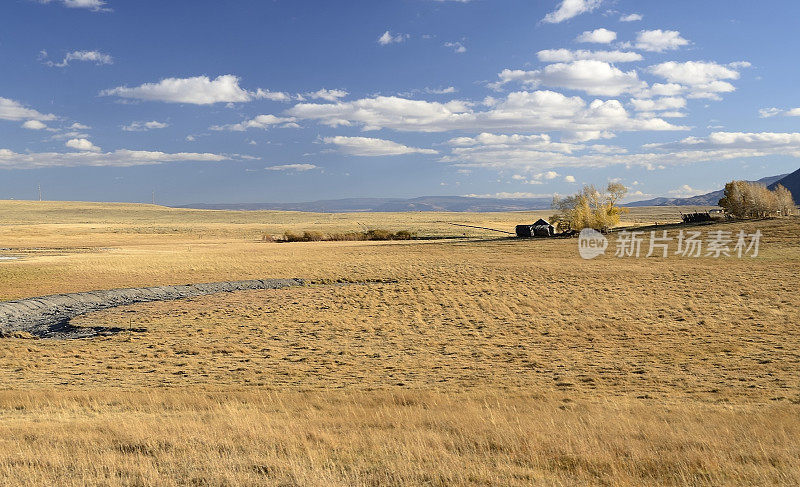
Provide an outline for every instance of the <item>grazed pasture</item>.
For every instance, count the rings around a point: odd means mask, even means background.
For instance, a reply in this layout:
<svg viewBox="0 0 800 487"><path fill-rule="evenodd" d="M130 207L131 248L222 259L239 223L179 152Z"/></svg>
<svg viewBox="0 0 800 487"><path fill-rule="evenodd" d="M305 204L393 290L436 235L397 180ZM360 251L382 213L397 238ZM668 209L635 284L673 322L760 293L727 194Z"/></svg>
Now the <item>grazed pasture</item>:
<svg viewBox="0 0 800 487"><path fill-rule="evenodd" d="M800 265L800 221L792 218L706 227L764 232L759 258L579 259L576 240L512 240L484 231L446 225L444 221L506 229L547 214L369 214L323 215L269 212L201 212L132 205L0 202L0 255L17 255L21 260L0 262L0 300L105 288L271 277L302 277L315 282L308 287L211 295L183 301L135 305L82 316L76 325L132 326L141 331L94 339L66 341L11 339L0 340L0 475L11 485L64 483L122 485L454 485L643 485L793 485L800 482L800 382L800 299L797 288ZM261 243L260 236L288 231L358 231L364 227L414 231L423 236L462 238L400 242ZM626 224L676 221L677 209L634 209Z"/></svg>

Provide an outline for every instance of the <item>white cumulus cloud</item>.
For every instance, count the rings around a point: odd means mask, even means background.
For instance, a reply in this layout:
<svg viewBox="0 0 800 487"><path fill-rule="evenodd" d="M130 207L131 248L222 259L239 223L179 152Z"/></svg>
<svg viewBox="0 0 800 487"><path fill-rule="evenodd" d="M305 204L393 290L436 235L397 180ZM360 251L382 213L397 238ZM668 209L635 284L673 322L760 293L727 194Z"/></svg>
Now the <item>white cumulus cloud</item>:
<svg viewBox="0 0 800 487"><path fill-rule="evenodd" d="M740 77L740 73L732 68L712 62L698 61L678 62L671 61L648 67L648 71L655 75L663 78L672 83L686 85L690 91L689 98L704 98L719 99L719 93L734 92L735 88L730 82L722 80L735 80Z"/></svg>
<svg viewBox="0 0 800 487"><path fill-rule="evenodd" d="M33 120L44 121L55 120L56 116L52 114L43 114L33 109L28 108L16 101L11 99L0 97L0 119L13 121L26 120Z"/></svg>
<svg viewBox="0 0 800 487"><path fill-rule="evenodd" d="M277 165L265 167L266 170L278 171L282 171L303 172L312 170L319 167L313 164L301 163L296 164L289 164Z"/></svg>
<svg viewBox="0 0 800 487"><path fill-rule="evenodd" d="M599 51L561 49L556 49L542 50L537 52L537 56L540 61L549 63L564 62L570 62L578 60L596 60L611 63L642 61L643 57L638 53L629 51Z"/></svg>
<svg viewBox="0 0 800 487"><path fill-rule="evenodd" d="M168 127L170 125L167 123L152 121L140 122L136 121L122 127L122 130L127 131L147 131L155 129L160 129Z"/></svg>
<svg viewBox="0 0 800 487"><path fill-rule="evenodd" d="M640 166L650 169L666 167L672 165L682 165L743 158L753 158L780 155L800 158L800 133L765 133L715 132L705 137L688 137L680 141L661 144L647 144L642 147L643 152L633 153L610 151L591 151L592 147L585 147L585 151L576 149L569 153L549 150L545 148L528 146L525 141L494 147L488 144L467 148L455 147L451 153L441 158L442 162L452 163L458 167L480 167L500 169L527 170L538 167L604 167L617 165Z"/></svg>
<svg viewBox="0 0 800 487"><path fill-rule="evenodd" d="M494 148L525 147L530 149L569 153L580 149L580 146L574 144L559 142L553 142L548 134L528 135L524 135L514 134L510 135L502 134L482 133L474 137L459 137L448 140L448 144L454 147L461 148L473 148L477 147L484 148L490 147ZM474 149L469 149L466 152Z"/></svg>
<svg viewBox="0 0 800 487"><path fill-rule="evenodd" d="M671 82L690 85L707 84L722 79L739 79L739 73L732 69L713 62L691 61L681 63L681 62L670 61L649 67L651 73L662 77Z"/></svg>
<svg viewBox="0 0 800 487"><path fill-rule="evenodd" d="M675 50L681 47L688 45L689 41L683 38L678 31L664 30L656 29L658 30L650 30L640 31L637 35L635 47L647 51L658 52L662 52L670 50Z"/></svg>
<svg viewBox="0 0 800 487"><path fill-rule="evenodd" d="M780 114L783 113L783 110L775 107L770 107L772 108L765 108L759 109L759 117L762 118L769 118Z"/></svg>
<svg viewBox="0 0 800 487"><path fill-rule="evenodd" d="M220 131L224 130L233 131L244 131L251 128L260 129L267 129L277 125L288 126L294 128L298 127L297 126L295 117L278 117L271 114L265 114L263 115L259 115L251 119L235 124L221 125L217 125L210 127L210 130Z"/></svg>
<svg viewBox="0 0 800 487"><path fill-rule="evenodd" d="M688 137L678 142L663 144L649 144L644 147L672 150L690 148L694 150L719 149L732 149L746 151L789 151L785 152L800 157L800 133L783 133L761 132L756 133L738 132L714 132L706 137Z"/></svg>
<svg viewBox="0 0 800 487"><path fill-rule="evenodd" d="M788 116L800 116L800 108L795 108L787 110L782 109L774 107L769 108L764 108L759 110L759 118L768 118L779 115Z"/></svg>
<svg viewBox="0 0 800 487"><path fill-rule="evenodd" d="M641 14L634 13L630 14L621 16L619 20L622 22L629 22L640 21L644 18Z"/></svg>
<svg viewBox="0 0 800 487"><path fill-rule="evenodd" d="M82 8L94 11L110 11L110 8L105 7L106 3L104 0L55 0L57 2L68 8ZM41 3L47 4L53 2L54 0L37 0Z"/></svg>
<svg viewBox="0 0 800 487"><path fill-rule="evenodd" d="M451 139L448 143L452 148L449 154L441 158L441 162L456 162L462 165L486 165L498 167L512 167L529 171L535 168L540 168L557 165L566 160L572 154L583 149L582 145L551 141L549 134L527 135L513 134L509 135L499 134L483 133L475 137L462 137ZM530 184L541 184L541 179L554 179L560 175L554 171L549 171L536 174L526 181Z"/></svg>
<svg viewBox="0 0 800 487"><path fill-rule="evenodd" d="M47 125L37 120L28 120L22 124L22 127L26 129L33 130L42 130L47 128Z"/></svg>
<svg viewBox="0 0 800 487"><path fill-rule="evenodd" d="M549 13L544 17L543 22L550 23L559 23L584 13L590 12L599 7L603 0L563 0L555 11Z"/></svg>
<svg viewBox="0 0 800 487"><path fill-rule="evenodd" d="M113 64L113 57L107 54L95 50L93 51L73 51L67 53L61 62L45 61L48 66L65 67L69 65L71 61L90 62L99 65L106 65ZM47 56L46 51L42 51L43 58Z"/></svg>
<svg viewBox="0 0 800 487"><path fill-rule="evenodd" d="M425 93L441 95L442 94L450 94L455 93L458 91L455 87L451 86L444 88L428 88L424 89Z"/></svg>
<svg viewBox="0 0 800 487"><path fill-rule="evenodd" d="M637 96L641 98L650 98L656 96L676 96L685 93L688 89L684 86L677 83L654 83L649 88L637 93Z"/></svg>
<svg viewBox="0 0 800 487"><path fill-rule="evenodd" d="M647 88L647 84L639 79L635 70L625 72L603 61L589 60L580 60L569 63L558 63L549 65L540 70L528 71L506 69L499 74L500 82L493 86L500 86L509 82L519 82L527 86L534 86L542 85L583 91L591 95L610 96L618 96L624 93L636 93Z"/></svg>
<svg viewBox="0 0 800 487"><path fill-rule="evenodd" d="M511 199L545 198L551 198L553 194L546 194L526 192L496 192L498 193L480 194L466 194L465 197L482 198Z"/></svg>
<svg viewBox="0 0 800 487"><path fill-rule="evenodd" d="M465 46L460 42L455 41L457 42L447 42L443 45L446 47L452 48L456 53L465 53L467 50Z"/></svg>
<svg viewBox="0 0 800 487"><path fill-rule="evenodd" d="M307 93L306 96L313 99L321 99L329 101L335 101L348 95L347 91L335 89L331 90L323 88L315 92Z"/></svg>
<svg viewBox="0 0 800 487"><path fill-rule="evenodd" d="M258 98L277 99L282 102L284 95L262 90L248 91L239 87L239 77L230 74L219 76L213 80L206 76L200 76L188 78L167 78L155 83L146 83L136 87L123 86L101 91L100 96L111 96L148 101L159 101L171 103L184 103L202 105L224 102L229 103L248 102Z"/></svg>
<svg viewBox="0 0 800 487"><path fill-rule="evenodd" d="M675 197L685 198L688 197L700 195L709 192L706 190L701 190L693 188L689 184L685 184L680 187L667 192L669 194Z"/></svg>
<svg viewBox="0 0 800 487"><path fill-rule="evenodd" d="M356 137L336 136L323 138L324 143L336 145L340 151L346 154L357 156L389 156L411 154L417 153L422 154L437 154L437 151L430 149L411 147L393 141L381 139L362 137Z"/></svg>
<svg viewBox="0 0 800 487"><path fill-rule="evenodd" d="M476 104L462 100L454 100L444 103L415 100L391 96L381 96L344 102L319 104L301 103L288 110L287 114L300 120L315 120L324 125L335 127L342 126L361 126L365 130L388 129L415 132L442 132L454 130L481 131L495 130L502 131L547 131L560 130L583 136L591 133L593 139L613 130L631 131L650 130L684 130L685 127L676 126L657 118L642 119L632 118L618 100L595 100L588 104L580 96L569 97L557 92L540 90L535 92L522 91L509 93L505 99L491 99L487 109L475 110Z"/></svg>
<svg viewBox="0 0 800 487"><path fill-rule="evenodd" d="M652 99L638 99L634 98L630 100L636 111L647 111L645 112L672 110L679 110L686 107L686 99L679 97L662 97L664 98Z"/></svg>
<svg viewBox="0 0 800 487"><path fill-rule="evenodd" d="M211 153L167 153L156 151L136 151L123 149L105 153L97 151L91 151L81 150L77 152L16 153L8 149L0 149L0 169L28 169L49 167L106 166L126 167L130 166L149 165L183 161L204 162L216 162L230 159L230 157Z"/></svg>
<svg viewBox="0 0 800 487"><path fill-rule="evenodd" d="M57 132L51 135L50 139L55 140L80 139L87 138L91 135L75 130L68 130L63 132Z"/></svg>
<svg viewBox="0 0 800 487"><path fill-rule="evenodd" d="M91 142L87 139L83 138L79 139L75 138L67 141L65 144L67 147L81 151L85 151L98 152L102 150Z"/></svg>
<svg viewBox="0 0 800 487"><path fill-rule="evenodd" d="M291 96L284 92L275 92L258 88L255 93L252 93L252 97L256 99L265 99L273 101L285 102L291 101Z"/></svg>
<svg viewBox="0 0 800 487"><path fill-rule="evenodd" d="M603 28L599 28L592 31L585 31L576 38L576 42L585 43L600 43L607 44L613 42L617 37L617 33Z"/></svg>
<svg viewBox="0 0 800 487"><path fill-rule="evenodd" d="M409 34L397 34L393 35L388 29L379 37L377 42L381 45L385 46L394 43L400 43L404 41L409 38Z"/></svg>

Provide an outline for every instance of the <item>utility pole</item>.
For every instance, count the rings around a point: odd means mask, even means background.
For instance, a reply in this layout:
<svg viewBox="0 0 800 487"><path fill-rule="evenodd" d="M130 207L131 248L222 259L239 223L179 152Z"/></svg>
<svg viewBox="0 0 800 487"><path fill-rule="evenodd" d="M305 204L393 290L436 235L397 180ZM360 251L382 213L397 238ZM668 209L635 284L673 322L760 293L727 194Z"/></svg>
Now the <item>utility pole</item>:
<svg viewBox="0 0 800 487"><path fill-rule="evenodd" d="M153 190L152 193L152 204L154 205L156 204L155 195L155 190Z"/></svg>
<svg viewBox="0 0 800 487"><path fill-rule="evenodd" d="M42 201L42 194L41 187L40 183L37 187L38 191L38 197L39 201Z"/></svg>

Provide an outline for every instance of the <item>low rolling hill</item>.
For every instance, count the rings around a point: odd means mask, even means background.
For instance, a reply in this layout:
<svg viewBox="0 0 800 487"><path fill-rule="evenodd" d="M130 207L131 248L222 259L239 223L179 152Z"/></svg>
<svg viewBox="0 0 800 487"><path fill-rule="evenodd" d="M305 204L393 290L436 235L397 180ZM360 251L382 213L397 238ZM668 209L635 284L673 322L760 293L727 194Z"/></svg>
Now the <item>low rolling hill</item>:
<svg viewBox="0 0 800 487"><path fill-rule="evenodd" d="M632 207L653 206L716 206L724 194L724 190L720 189L712 192L691 197L681 198L674 198L660 197L652 199L628 203L624 206ZM772 186L784 178L789 176L785 174L781 175L767 177L754 181L769 186L772 190ZM799 171L791 174L798 174L797 178L800 179ZM800 192L796 193L793 190L793 194L800 194Z"/></svg>
<svg viewBox="0 0 800 487"><path fill-rule="evenodd" d="M175 208L226 210L257 210L294 211L324 213L365 212L407 212L414 211L437 212L497 212L546 210L551 208L551 198L499 198L456 196L424 196L413 198L347 198L294 203L232 203L228 204L200 203L179 206ZM628 203L624 205L628 207L667 206L716 206L723 195L723 189L704 194L683 198L675 198L661 197ZM782 184L794 194L796 200L800 200L800 170L793 173L767 177L755 181L774 189L775 185Z"/></svg>
<svg viewBox="0 0 800 487"><path fill-rule="evenodd" d="M800 202L800 168L798 170L782 177L782 178L775 182L768 184L768 189L774 190L777 185L781 185L787 188L792 194L795 202Z"/></svg>
<svg viewBox="0 0 800 487"><path fill-rule="evenodd" d="M329 213L352 212L397 212L420 211L469 212L489 212L526 211L550 209L552 200L548 198L489 198L454 196L425 196L414 198L354 198L295 203L252 203L230 204L192 204L179 207L182 208L228 210L269 210Z"/></svg>

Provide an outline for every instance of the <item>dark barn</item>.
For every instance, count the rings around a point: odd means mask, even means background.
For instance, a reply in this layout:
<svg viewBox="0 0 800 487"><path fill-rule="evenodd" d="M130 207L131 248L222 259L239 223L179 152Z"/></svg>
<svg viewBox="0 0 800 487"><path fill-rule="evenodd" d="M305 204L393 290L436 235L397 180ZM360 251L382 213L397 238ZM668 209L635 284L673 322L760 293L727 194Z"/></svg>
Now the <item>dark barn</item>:
<svg viewBox="0 0 800 487"><path fill-rule="evenodd" d="M532 225L534 237L550 237L554 236L555 232L555 228L548 222L542 219L540 219Z"/></svg>
<svg viewBox="0 0 800 487"><path fill-rule="evenodd" d="M519 237L525 237L525 238L533 236L533 225L517 225L515 228L516 236Z"/></svg>
<svg viewBox="0 0 800 487"><path fill-rule="evenodd" d="M517 237L553 237L555 234L555 228L548 222L542 219L540 219L531 225L517 225L515 229Z"/></svg>

